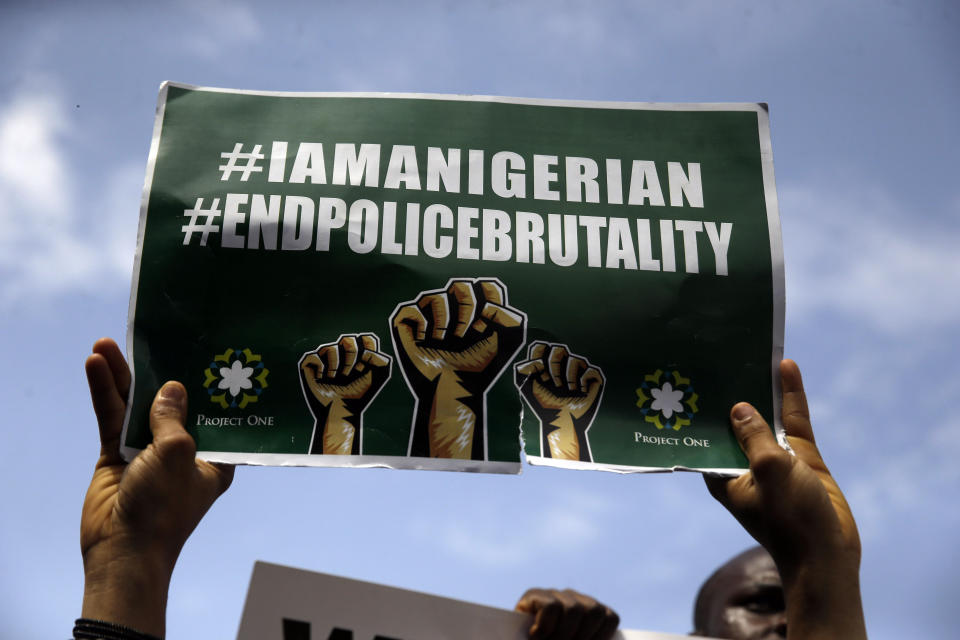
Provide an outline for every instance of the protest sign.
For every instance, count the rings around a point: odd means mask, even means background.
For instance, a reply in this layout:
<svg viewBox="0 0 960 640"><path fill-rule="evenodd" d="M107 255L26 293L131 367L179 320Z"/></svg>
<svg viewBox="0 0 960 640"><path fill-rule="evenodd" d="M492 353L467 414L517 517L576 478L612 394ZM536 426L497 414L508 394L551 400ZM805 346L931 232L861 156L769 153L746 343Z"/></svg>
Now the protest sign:
<svg viewBox="0 0 960 640"><path fill-rule="evenodd" d="M527 614L366 582L257 561L254 568L236 640L526 640L532 617ZM619 630L613 640L688 640L694 637L643 631Z"/></svg>
<svg viewBox="0 0 960 640"><path fill-rule="evenodd" d="M729 472L747 467L728 425L728 410L736 401L749 400L771 421L779 418L776 370L783 340L783 269L767 113L764 105L603 103L428 95L271 93L198 88L169 83L162 85L143 199L127 342L135 373L122 447L128 458L150 441L146 410L157 388L168 378L184 382L189 395L188 428L206 459L237 463L421 468L519 472L521 432L532 463L629 471L680 468Z"/></svg>

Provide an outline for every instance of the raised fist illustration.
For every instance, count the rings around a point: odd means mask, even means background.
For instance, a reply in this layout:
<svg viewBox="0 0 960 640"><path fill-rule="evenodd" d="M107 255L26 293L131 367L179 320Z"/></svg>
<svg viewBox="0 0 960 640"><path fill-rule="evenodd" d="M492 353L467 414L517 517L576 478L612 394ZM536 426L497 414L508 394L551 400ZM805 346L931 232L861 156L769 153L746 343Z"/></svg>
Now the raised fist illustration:
<svg viewBox="0 0 960 640"><path fill-rule="evenodd" d="M362 414L389 378L392 358L379 350L379 341L376 335L369 333L343 335L335 342L320 345L316 350L304 353L299 362L300 376L304 394L315 422L309 450L311 454L324 454L359 455L361 451L362 427Z"/></svg>
<svg viewBox="0 0 960 640"><path fill-rule="evenodd" d="M414 300L399 305L390 320L395 350L406 381L417 401L408 454L412 456L486 460L485 396L487 391L517 354L525 340L526 314L508 305L506 287L496 279L452 279L444 289L423 292Z"/></svg>
<svg viewBox="0 0 960 640"><path fill-rule="evenodd" d="M527 359L515 365L515 383L524 398L541 422L541 449L543 457L593 462L588 443L587 434L600 405L605 378L601 370L583 357L570 352L567 346L536 341L530 344Z"/></svg>

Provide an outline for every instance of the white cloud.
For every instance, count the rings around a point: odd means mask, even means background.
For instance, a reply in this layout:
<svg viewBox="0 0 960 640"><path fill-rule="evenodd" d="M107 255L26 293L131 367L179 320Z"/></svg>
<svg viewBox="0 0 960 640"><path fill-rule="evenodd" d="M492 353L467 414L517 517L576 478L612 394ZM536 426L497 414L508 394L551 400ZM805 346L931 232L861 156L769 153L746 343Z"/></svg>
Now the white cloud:
<svg viewBox="0 0 960 640"><path fill-rule="evenodd" d="M882 339L867 341L867 347L852 347L847 354L832 352L822 384L808 385L811 413L822 452L847 496L865 542L883 539L890 529L920 516L960 526L960 511L944 508L945 496L952 495L960 485L960 421L955 417L956 391L960 386L960 371L944 353L944 344L955 342L947 330L933 333L940 340L924 346L912 341Z"/></svg>
<svg viewBox="0 0 960 640"><path fill-rule="evenodd" d="M25 299L42 300L72 290L101 291L129 283L136 236L137 210L143 173L139 166L124 167L107 172L106 184L95 191L105 195L90 202L81 202L66 151L71 117L63 107L56 90L31 88L16 95L6 104L0 104L0 276L0 307Z"/></svg>
<svg viewBox="0 0 960 640"><path fill-rule="evenodd" d="M960 484L960 422L955 419L938 424L907 424L917 435L909 445L899 447L883 458L882 463L874 466L867 477L858 477L845 489L863 538L869 540L883 537L889 528L903 522L906 514L925 514L935 516L937 521L960 525L960 514L953 508L945 509L944 490L952 495Z"/></svg>
<svg viewBox="0 0 960 640"><path fill-rule="evenodd" d="M4 193L4 202L28 203L32 205L33 213L47 218L44 222L56 222L48 217L60 215L66 206L63 187L66 183L66 167L59 150L59 142L66 127L65 118L53 95L37 91L16 96L0 115L0 187ZM16 227L15 207L4 206L0 211L0 217L5 233L11 233L11 227Z"/></svg>
<svg viewBox="0 0 960 640"><path fill-rule="evenodd" d="M182 34L182 43L187 50L206 58L214 58L233 46L250 44L258 41L262 34L259 22L255 14L249 7L224 0L192 0L181 3L188 15L196 16L196 21L189 24Z"/></svg>
<svg viewBox="0 0 960 640"><path fill-rule="evenodd" d="M484 518L466 524L446 516L435 522L421 521L412 527L410 533L416 537L429 539L446 553L482 567L506 567L542 559L562 561L563 557L580 552L603 535L600 524L605 519L600 517L616 509L607 496L580 490L564 491L562 503L558 501L524 512L522 516L505 525L503 518Z"/></svg>
<svg viewBox="0 0 960 640"><path fill-rule="evenodd" d="M783 222L787 283L787 317L806 321L821 312L841 314L883 334L910 337L932 329L946 328L960 322L960 297L955 293L960 285L960 229L960 207L939 214L948 224L930 228L917 223L916 205L905 206L880 191L854 188L844 194L800 186L789 186L778 189ZM924 211L926 219L939 212Z"/></svg>
<svg viewBox="0 0 960 640"><path fill-rule="evenodd" d="M710 52L710 64L744 62L774 51L787 51L812 37L823 12L837 9L826 3L805 3L802 10L773 3L760 4L746 0L719 2L711 0L673 0L666 11L660 3L617 2L613 3L588 3L566 2L561 10L538 8L547 33L562 42L589 50L600 46L607 55L635 58L638 65L664 60L669 44L694 41Z"/></svg>
<svg viewBox="0 0 960 640"><path fill-rule="evenodd" d="M559 40L568 43L576 43L582 45L595 45L603 41L604 36L609 32L609 21L617 17L598 10L598 7L591 5L567 4L562 11L546 11L541 14L545 30Z"/></svg>
<svg viewBox="0 0 960 640"><path fill-rule="evenodd" d="M109 175L105 185L102 211L103 219L102 228L98 232L101 242L102 257L105 269L123 279L124 285L132 274L133 260L137 243L137 233L145 172L145 162L131 162L114 169Z"/></svg>

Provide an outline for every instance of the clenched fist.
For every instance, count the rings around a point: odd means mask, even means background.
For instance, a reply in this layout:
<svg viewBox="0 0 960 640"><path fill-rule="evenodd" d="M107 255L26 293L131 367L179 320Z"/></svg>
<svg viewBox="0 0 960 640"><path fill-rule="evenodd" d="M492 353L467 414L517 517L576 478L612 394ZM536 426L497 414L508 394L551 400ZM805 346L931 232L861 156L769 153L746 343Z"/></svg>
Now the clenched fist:
<svg viewBox="0 0 960 640"><path fill-rule="evenodd" d="M304 354L298 363L304 394L315 420L314 429L309 450L311 454L326 454L357 455L361 454L362 414L389 378L392 358L379 350L379 340L373 333L342 335L338 341L321 345L315 350Z"/></svg>
<svg viewBox="0 0 960 640"><path fill-rule="evenodd" d="M601 370L579 355L571 353L566 345L538 342L529 345L528 359L515 365L515 382L521 393L541 422L541 450L544 457L591 462L592 458L587 439L587 431L592 423L599 407L605 380Z"/></svg>
<svg viewBox="0 0 960 640"><path fill-rule="evenodd" d="M495 279L454 279L445 289L423 292L415 300L399 305L390 320L397 355L407 383L417 400L409 455L480 460L486 459L485 393L517 354L525 339L526 317L524 313L508 306L505 286Z"/></svg>

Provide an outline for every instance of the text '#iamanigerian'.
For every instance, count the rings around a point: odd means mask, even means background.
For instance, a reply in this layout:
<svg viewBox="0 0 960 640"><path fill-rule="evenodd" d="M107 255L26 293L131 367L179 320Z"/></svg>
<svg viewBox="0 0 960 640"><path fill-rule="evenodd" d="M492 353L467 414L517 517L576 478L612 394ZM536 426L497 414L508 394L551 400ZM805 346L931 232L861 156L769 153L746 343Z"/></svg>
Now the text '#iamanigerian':
<svg viewBox="0 0 960 640"><path fill-rule="evenodd" d="M685 273L700 273L700 253L711 251L710 272L722 277L728 274L727 257L734 225L730 222L636 216L646 208L665 207L704 209L700 163L667 162L665 173L652 161L590 158L533 154L527 157L509 150L488 154L484 150L393 145L386 154L379 144L335 144L330 161L322 143L300 143L293 155L287 142L274 140L268 157L262 151L264 145L236 143L231 151L221 153L220 180L246 182L260 192L270 183L313 185L318 190L315 196L230 192L196 198L193 208L184 209L183 245L204 245L217 233L222 248L275 251L331 251L343 248L352 252L494 262L506 262L672 272L681 264ZM597 204L606 214L613 206L626 208L624 216L527 211L532 201ZM323 195L325 188L348 187L373 190L370 198L345 199ZM424 199L409 192L460 194L464 205L419 202ZM471 196L487 196L491 193L504 201L503 208L470 205ZM391 191L399 192L397 198L381 199Z"/></svg>

